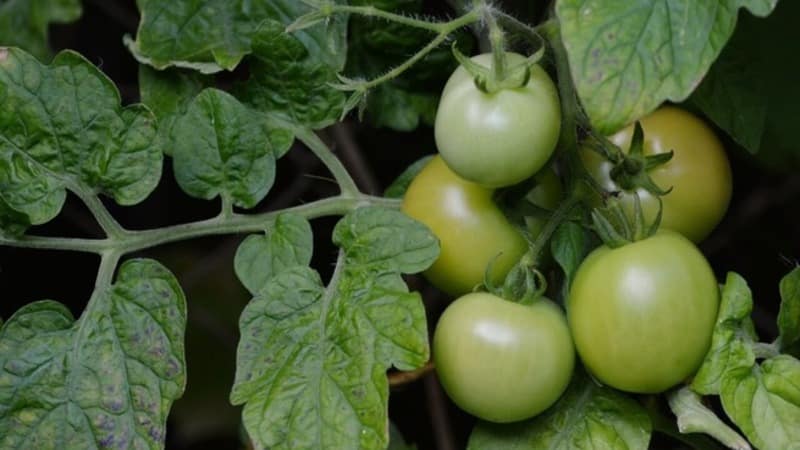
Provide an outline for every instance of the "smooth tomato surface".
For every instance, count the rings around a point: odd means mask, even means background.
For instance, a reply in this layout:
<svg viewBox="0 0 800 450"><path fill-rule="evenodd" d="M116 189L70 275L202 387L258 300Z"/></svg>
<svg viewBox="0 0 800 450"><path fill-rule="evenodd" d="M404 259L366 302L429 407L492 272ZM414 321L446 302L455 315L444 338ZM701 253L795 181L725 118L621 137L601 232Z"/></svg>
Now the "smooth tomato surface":
<svg viewBox="0 0 800 450"><path fill-rule="evenodd" d="M520 233L511 225L492 199L493 190L462 179L452 172L440 157L435 156L413 180L404 197L402 209L406 214L428 226L440 241L441 250L439 258L424 274L431 283L452 296L458 296L471 291L474 287L483 282L487 265L492 262L491 280L499 283L529 247Z"/></svg>
<svg viewBox="0 0 800 450"><path fill-rule="evenodd" d="M446 309L436 327L433 343L434 360L439 378L447 394L460 408L482 419L500 423L518 421L534 416L552 405L567 388L574 366L574 350L565 318L560 309L547 299L542 299L531 306L513 303L488 293L472 293L459 298Z"/></svg>
<svg viewBox="0 0 800 450"><path fill-rule="evenodd" d="M579 267L572 285L567 305L568 319L577 351L586 367L601 381L620 390L639 393L655 393L664 391L692 375L699 367L710 346L719 300L717 281L706 259L694 245L684 237L671 231L663 231L650 238L614 249L603 246L590 254Z"/></svg>
<svg viewBox="0 0 800 450"><path fill-rule="evenodd" d="M549 76L539 65L533 65L530 78L525 86L511 89L504 89L492 94L485 93L476 87L473 77L462 67L457 68L449 79L443 91L435 120L435 138L438 149L448 166L463 178L488 187L499 187L512 185L530 177L542 168L552 154L559 137L560 125L560 105L557 90ZM489 68L493 60L491 54L484 54L472 57L472 61ZM508 66L512 67L525 61L523 55L507 53Z"/></svg>
<svg viewBox="0 0 800 450"><path fill-rule="evenodd" d="M668 162L651 170L650 176L663 190L672 187L672 191L662 198L663 209L661 226L678 232L695 242L701 242L719 223L727 210L732 192L732 178L730 165L721 142L710 127L694 115L678 108L668 106L659 109L640 120L644 133L644 154L649 155L674 151L673 158ZM610 175L613 165L596 152L584 149L581 153L586 168L602 187L609 191L621 191ZM644 189L637 189L643 208L649 220L655 218L658 208L658 199ZM634 129L632 125L608 138L624 151L628 151ZM621 197L632 211L634 201L632 193L623 191Z"/></svg>

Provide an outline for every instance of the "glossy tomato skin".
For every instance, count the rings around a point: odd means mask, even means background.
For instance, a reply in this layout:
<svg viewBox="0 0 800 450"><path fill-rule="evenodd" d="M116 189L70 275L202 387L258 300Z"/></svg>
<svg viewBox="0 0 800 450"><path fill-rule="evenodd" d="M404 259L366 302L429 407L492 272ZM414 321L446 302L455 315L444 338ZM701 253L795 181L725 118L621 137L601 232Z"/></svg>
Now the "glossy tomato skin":
<svg viewBox="0 0 800 450"><path fill-rule="evenodd" d="M461 177L482 185L493 188L512 185L527 179L541 169L552 154L559 137L560 125L560 106L557 89L547 73L539 65L533 65L528 83L523 87L501 90L491 94L483 92L476 87L473 77L462 67L457 68L449 79L443 91L435 120L435 138L438 149L447 164ZM491 67L492 54L481 54L471 59L484 67ZM515 53L507 53L508 66L512 67L525 61L524 57Z"/></svg>
<svg viewBox="0 0 800 450"><path fill-rule="evenodd" d="M701 242L719 223L727 210L732 192L732 178L730 165L722 144L710 127L697 117L677 107L666 106L641 119L645 139L644 152L646 156L674 151L673 158L668 162L651 170L650 176L663 190L672 187L672 191L662 198L663 209L661 226L678 232L695 242ZM581 152L586 168L605 190L612 191L622 191L610 176L612 165L596 152L586 149ZM637 189L647 217L651 220L655 218L658 208L658 199L644 189ZM622 149L628 151L634 129L632 125L609 137L610 141ZM633 194L623 191L620 198L626 203L629 210L633 209Z"/></svg>
<svg viewBox="0 0 800 450"><path fill-rule="evenodd" d="M482 419L499 423L514 422L534 416L552 405L567 388L574 366L574 349L564 315L556 305L544 298L530 306L509 302L490 293L470 293L453 302L445 311L439 320L434 334L433 345L434 362L441 383L451 399L462 409Z"/></svg>
<svg viewBox="0 0 800 450"><path fill-rule="evenodd" d="M492 199L493 190L462 179L452 172L440 157L436 156L422 169L409 186L403 201L402 210L411 217L425 224L440 241L440 257L424 274L428 280L438 288L455 297L471 291L484 280L487 265L492 262L491 280L499 283L518 260L527 251L528 245L520 232L511 225Z"/></svg>
<svg viewBox="0 0 800 450"><path fill-rule="evenodd" d="M699 367L709 348L719 303L718 285L709 264L694 244L678 233L663 230L652 237L614 249L603 246L591 253L580 266L572 284L567 304L568 319L577 351L585 366L602 382L621 390L638 393L658 393L674 386L694 373Z"/></svg>

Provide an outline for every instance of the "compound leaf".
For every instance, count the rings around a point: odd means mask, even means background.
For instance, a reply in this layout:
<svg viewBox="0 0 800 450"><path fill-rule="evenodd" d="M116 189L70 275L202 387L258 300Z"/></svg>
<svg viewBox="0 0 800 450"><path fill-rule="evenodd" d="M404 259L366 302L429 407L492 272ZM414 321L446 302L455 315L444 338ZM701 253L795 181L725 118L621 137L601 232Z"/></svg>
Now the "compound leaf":
<svg viewBox="0 0 800 450"><path fill-rule="evenodd" d="M296 265L279 270L263 287L241 315L240 325L242 337L237 354L237 374L231 397L233 404L245 404L243 415L246 428L257 449L384 449L388 444L388 384L385 371L391 366L404 370L422 367L429 355L425 313L419 295L408 290L400 274L421 271L432 263L438 254L438 242L425 227L397 211L370 207L358 209L344 217L334 229L334 242L342 248L337 267L327 287L310 267Z"/></svg>

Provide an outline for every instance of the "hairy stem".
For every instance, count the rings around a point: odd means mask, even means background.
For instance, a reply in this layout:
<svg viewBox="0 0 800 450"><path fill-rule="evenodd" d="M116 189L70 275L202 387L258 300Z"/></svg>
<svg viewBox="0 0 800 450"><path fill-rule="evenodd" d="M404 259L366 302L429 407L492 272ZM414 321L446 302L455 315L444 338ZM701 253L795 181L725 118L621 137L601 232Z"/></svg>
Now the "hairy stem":
<svg viewBox="0 0 800 450"><path fill-rule="evenodd" d="M331 4L328 10L331 15L336 13L345 14L353 14L373 18L378 18L416 28L428 30L432 32L439 33L446 29L449 22L433 22L422 19L418 19L404 15L390 12L379 9L373 6L354 6L335 4Z"/></svg>
<svg viewBox="0 0 800 450"><path fill-rule="evenodd" d="M559 204L558 208L553 213L546 223L542 230L536 238L526 254L523 258L530 262L534 266L541 261L541 256L546 245L559 226L569 218L573 209L579 202L576 196L571 196Z"/></svg>
<svg viewBox="0 0 800 450"><path fill-rule="evenodd" d="M297 214L309 219L327 216L343 215L356 208L368 205L378 205L390 208L399 208L400 200L376 197L359 194L354 196L339 196L327 198L291 208L254 215L235 215L228 217L221 215L211 219L144 231L128 231L124 237L97 239L59 238L35 236L26 236L18 238L0 237L0 245L15 247L75 251L103 254L110 251L114 251L125 254L168 243L186 240L204 236L257 232L263 230L266 223L274 219L278 214L287 213Z"/></svg>
<svg viewBox="0 0 800 450"><path fill-rule="evenodd" d="M307 130L296 131L297 137L322 161L331 173L341 189L342 196L347 197L355 197L361 194L352 177L339 159L334 155L330 149L313 131Z"/></svg>
<svg viewBox="0 0 800 450"><path fill-rule="evenodd" d="M124 236L127 232L116 220L110 213L97 195L93 193L86 193L78 187L69 189L78 196L87 207L100 225L108 238L115 238Z"/></svg>

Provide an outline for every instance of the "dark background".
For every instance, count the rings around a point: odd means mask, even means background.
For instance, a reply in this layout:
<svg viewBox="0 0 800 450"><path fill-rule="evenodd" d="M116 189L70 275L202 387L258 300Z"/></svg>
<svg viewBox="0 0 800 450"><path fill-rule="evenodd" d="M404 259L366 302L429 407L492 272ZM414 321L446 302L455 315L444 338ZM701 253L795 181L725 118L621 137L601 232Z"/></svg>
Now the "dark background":
<svg viewBox="0 0 800 450"><path fill-rule="evenodd" d="M176 402L169 423L168 449L241 449L240 409L230 406L227 397L233 381L238 317L249 298L233 274L232 257L243 236L226 236L168 245L127 257L148 256L164 262L178 277L189 301L189 320L187 334L188 384L185 396ZM792 268L800 252L800 176L793 164L773 164L774 170L727 141L735 179L733 202L723 222L702 247L721 281L729 270L738 272L748 280L755 296L754 321L763 340L772 340L776 335L775 320L779 303L777 281ZM90 254L0 248L0 285L3 289L0 316L6 318L24 304L41 299L53 299L66 303L77 317L89 299L99 259ZM93 0L85 2L83 16L76 24L51 26L51 47L76 49L97 65L118 84L125 104L138 101L137 64L122 44L122 34L135 34L138 18L134 0ZM379 193L410 163L434 150L432 129L424 126L411 134L375 129L351 119L323 132L364 190ZM418 381L391 392L390 415L401 431L421 449L463 449L473 420L449 403L431 374ZM134 207L124 208L105 202L123 225L133 229L153 228L211 217L219 211L219 203L194 200L181 192L175 182L168 158L161 183L148 200ZM275 210L337 193L336 186L307 149L297 146L279 164L278 179L271 193L255 211ZM62 236L101 237L101 231L83 205L72 196L59 218L31 233ZM325 275L330 272L336 254L328 239L336 219L315 220L315 267ZM446 304L446 299L419 279L411 279L412 287L422 290L432 325ZM499 1L527 18L542 12L529 7ZM431 11L442 11L441 1L429 1ZM655 443L658 448L676 448L666 440ZM800 143L793 150L800 153Z"/></svg>

